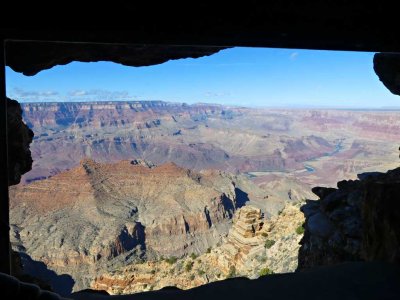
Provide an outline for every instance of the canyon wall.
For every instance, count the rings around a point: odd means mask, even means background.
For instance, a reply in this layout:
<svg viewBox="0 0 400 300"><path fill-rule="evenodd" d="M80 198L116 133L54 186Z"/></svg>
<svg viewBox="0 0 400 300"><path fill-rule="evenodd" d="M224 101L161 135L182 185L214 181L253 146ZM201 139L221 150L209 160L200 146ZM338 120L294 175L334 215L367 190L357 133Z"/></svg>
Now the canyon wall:
<svg viewBox="0 0 400 300"><path fill-rule="evenodd" d="M98 268L105 270L140 260L150 260L161 256L182 255L190 253L204 253L208 247L214 247L226 234L235 211L247 202L253 203L246 195L254 195L254 204L269 200L256 196L257 191L264 192L249 181L224 172L214 171L196 172L181 168L172 163L157 166L143 160L123 161L113 164L104 164L86 159L77 167L44 180L10 188L10 209L13 249L28 254L32 259L44 262L47 267L58 272L68 272L76 281L76 289L84 287ZM249 187L249 192L241 190L240 186Z"/></svg>
<svg viewBox="0 0 400 300"><path fill-rule="evenodd" d="M249 173L258 177L274 172L282 178L284 172L294 172L294 176L309 186L334 184L339 179L354 179L356 174L364 171L389 169L398 155L396 146L399 138L400 126L396 111L370 111L258 109L207 104L190 105L157 101L106 102L24 103L22 107L25 121L36 134L31 147L34 161L33 170L23 177L24 183L47 178L78 165L81 159L90 158L100 162L114 162L125 159L142 158L158 164L173 162L182 167L198 170L211 168L236 173ZM304 165L311 166L314 174L302 173Z"/></svg>

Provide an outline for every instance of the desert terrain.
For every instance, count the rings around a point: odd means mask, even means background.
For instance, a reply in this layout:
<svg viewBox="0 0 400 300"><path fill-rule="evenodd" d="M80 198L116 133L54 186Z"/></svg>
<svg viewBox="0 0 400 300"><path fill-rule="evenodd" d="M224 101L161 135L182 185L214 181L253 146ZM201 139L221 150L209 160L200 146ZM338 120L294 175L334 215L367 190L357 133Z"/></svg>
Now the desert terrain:
<svg viewBox="0 0 400 300"><path fill-rule="evenodd" d="M315 186L335 186L337 181L356 178L359 173L392 169L399 165L398 142L400 138L400 112L388 110L278 109L235 107L207 104L187 104L158 101L131 101L133 102L23 103L24 120L35 134L31 149L34 162L32 170L24 176L20 185L10 188L10 216L13 249L20 252L25 269L34 274L32 264L44 263L44 280L55 283L60 275L67 274L71 291L89 288L102 289L114 294L135 292L173 285L186 288L234 276L256 277L274 272L290 272L296 270L298 245L302 233L299 228L305 219L298 208L307 199L317 199L310 189Z"/></svg>

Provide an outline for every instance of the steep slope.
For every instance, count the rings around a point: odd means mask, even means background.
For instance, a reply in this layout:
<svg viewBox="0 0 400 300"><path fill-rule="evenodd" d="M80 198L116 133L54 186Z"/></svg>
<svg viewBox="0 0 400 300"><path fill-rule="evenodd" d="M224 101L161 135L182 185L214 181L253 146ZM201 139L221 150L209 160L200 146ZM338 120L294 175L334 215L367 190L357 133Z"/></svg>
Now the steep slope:
<svg viewBox="0 0 400 300"><path fill-rule="evenodd" d="M235 210L250 200L242 195L249 195L237 187L234 176L221 172L213 171L195 172L178 167L172 163L156 166L141 160L123 161L113 164L101 164L87 159L82 161L78 167L44 180L27 185L11 188L10 193L12 201L10 214L14 235L14 248L27 253L33 259L44 262L48 267L57 271L71 273L77 283L76 288L83 287L91 277L91 271L86 274L81 270L86 265L91 267L93 272L101 265L107 264L106 269L138 259L150 259L161 256L182 255L193 252L204 252L207 248L216 244L226 233ZM257 187L248 182L247 186L257 193Z"/></svg>

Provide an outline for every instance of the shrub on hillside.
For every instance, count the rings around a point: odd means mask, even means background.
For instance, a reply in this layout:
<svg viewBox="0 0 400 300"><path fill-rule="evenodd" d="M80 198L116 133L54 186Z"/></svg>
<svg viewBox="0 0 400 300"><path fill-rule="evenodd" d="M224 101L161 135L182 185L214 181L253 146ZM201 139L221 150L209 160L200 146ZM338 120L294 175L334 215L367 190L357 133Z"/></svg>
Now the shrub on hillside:
<svg viewBox="0 0 400 300"><path fill-rule="evenodd" d="M262 276L264 276L274 274L274 272L268 268L267 267L262 269L261 269L259 273L260 278Z"/></svg>
<svg viewBox="0 0 400 300"><path fill-rule="evenodd" d="M273 240L266 239L268 240L265 241L265 245L264 245L266 249L270 249L275 243L275 241Z"/></svg>

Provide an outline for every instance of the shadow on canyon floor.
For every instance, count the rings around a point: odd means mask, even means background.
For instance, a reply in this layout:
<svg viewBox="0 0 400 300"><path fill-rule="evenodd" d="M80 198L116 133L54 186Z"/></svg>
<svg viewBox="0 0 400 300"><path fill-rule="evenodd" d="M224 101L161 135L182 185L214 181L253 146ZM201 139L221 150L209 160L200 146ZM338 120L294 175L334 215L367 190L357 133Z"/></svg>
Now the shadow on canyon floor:
<svg viewBox="0 0 400 300"><path fill-rule="evenodd" d="M237 208L241 208L242 207L249 201L248 195L249 194L236 187L235 189L236 199L236 204Z"/></svg>
<svg viewBox="0 0 400 300"><path fill-rule="evenodd" d="M53 291L55 291L62 296L67 296L71 294L75 282L70 275L65 274L59 275L53 271L48 269L46 265L42 262L37 261L33 260L30 256L25 253L20 252L19 254L24 267L24 273L33 277L39 278L50 285Z"/></svg>

